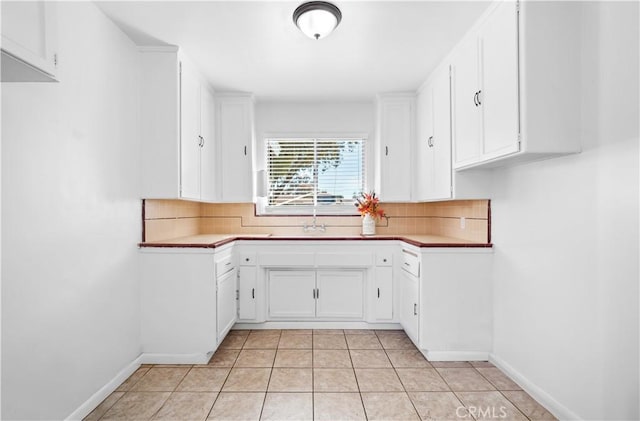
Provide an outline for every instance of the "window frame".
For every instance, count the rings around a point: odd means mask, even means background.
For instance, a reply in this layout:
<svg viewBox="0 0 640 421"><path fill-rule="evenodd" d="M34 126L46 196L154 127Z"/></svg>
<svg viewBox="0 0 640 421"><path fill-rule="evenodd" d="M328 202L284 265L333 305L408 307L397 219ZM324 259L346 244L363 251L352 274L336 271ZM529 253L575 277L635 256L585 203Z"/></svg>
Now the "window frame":
<svg viewBox="0 0 640 421"><path fill-rule="evenodd" d="M367 191L371 148L367 134L359 133L270 133L264 135L262 139L263 157L263 170L258 172L263 174L257 178L262 187L263 195L258 195L256 203L256 214L260 216L308 216L312 215L325 216L359 216L353 201L347 198L348 202L341 205L324 205L320 204L312 205L304 205L281 207L269 205L269 167L268 142L272 140L307 140L316 142L320 140L354 140L362 142L362 171L363 191ZM315 191L317 192L317 185Z"/></svg>

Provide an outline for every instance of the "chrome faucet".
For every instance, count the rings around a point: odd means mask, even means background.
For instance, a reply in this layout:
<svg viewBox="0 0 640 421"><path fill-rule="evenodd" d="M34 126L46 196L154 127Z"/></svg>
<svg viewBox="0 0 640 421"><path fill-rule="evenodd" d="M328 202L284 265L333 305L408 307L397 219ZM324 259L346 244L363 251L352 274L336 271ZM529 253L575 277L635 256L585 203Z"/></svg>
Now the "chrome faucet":
<svg viewBox="0 0 640 421"><path fill-rule="evenodd" d="M326 228L325 224L322 224L318 225L317 223L316 210L314 206L313 213L313 217L312 224L310 225L306 223L303 226L303 230L305 233L310 232L315 232L317 231L322 233L326 232Z"/></svg>

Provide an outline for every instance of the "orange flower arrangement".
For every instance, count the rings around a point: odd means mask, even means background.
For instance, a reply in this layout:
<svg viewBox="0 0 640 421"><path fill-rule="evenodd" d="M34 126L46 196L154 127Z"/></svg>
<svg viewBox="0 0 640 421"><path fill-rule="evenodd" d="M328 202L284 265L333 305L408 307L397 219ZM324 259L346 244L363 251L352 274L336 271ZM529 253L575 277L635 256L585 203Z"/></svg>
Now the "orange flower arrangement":
<svg viewBox="0 0 640 421"><path fill-rule="evenodd" d="M355 204L361 216L370 215L376 220L386 216L384 211L379 206L379 199L376 195L372 190L370 193L366 193L362 192L359 198L355 198L356 202Z"/></svg>

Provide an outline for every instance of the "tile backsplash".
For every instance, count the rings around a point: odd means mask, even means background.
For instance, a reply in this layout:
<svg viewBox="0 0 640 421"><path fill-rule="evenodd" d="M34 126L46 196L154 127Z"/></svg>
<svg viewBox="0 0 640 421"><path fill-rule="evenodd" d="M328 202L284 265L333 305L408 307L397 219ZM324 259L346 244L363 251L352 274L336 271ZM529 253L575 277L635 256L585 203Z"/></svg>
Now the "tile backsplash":
<svg viewBox="0 0 640 421"><path fill-rule="evenodd" d="M227 203L221 204L203 203L180 200L169 200L147 199L144 203L144 228L143 241L159 241L167 239L200 234L216 234L220 233L251 234L301 235L303 224L311 222L311 216L256 216L254 203ZM381 206L388 216L377 222L376 233L382 235L411 234L422 234L446 236L484 243L490 242L490 200L461 200L455 201L420 203L382 203ZM317 223L327 226L326 236L344 236L359 235L361 231L361 216L318 216ZM464 228L462 228L462 218L464 218Z"/></svg>

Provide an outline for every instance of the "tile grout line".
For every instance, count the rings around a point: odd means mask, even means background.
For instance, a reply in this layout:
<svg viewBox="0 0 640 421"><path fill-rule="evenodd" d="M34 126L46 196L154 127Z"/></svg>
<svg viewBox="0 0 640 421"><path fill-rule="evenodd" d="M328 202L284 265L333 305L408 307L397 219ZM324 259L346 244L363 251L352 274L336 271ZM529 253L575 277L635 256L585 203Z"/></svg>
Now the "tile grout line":
<svg viewBox="0 0 640 421"><path fill-rule="evenodd" d="M312 330L311 337L311 370L312 380L311 378L312 384L312 420L315 420L315 394L314 373L315 369L314 364L314 337L313 332Z"/></svg>
<svg viewBox="0 0 640 421"><path fill-rule="evenodd" d="M266 388L260 413L259 420L263 418L262 417L265 405L268 392L269 386L273 372L275 361L275 357L277 353L277 347L279 344L282 334L282 330L280 330L278 336L278 342L276 345L276 351L274 355L274 359L271 366ZM247 339L248 341L248 336Z"/></svg>
<svg viewBox="0 0 640 421"><path fill-rule="evenodd" d="M176 384L172 391L166 391L170 393L160 406L149 418L149 420L152 420L162 409L173 394L177 389L178 387L186 377L189 372L193 369L193 365L192 364L182 377ZM153 391L153 393L164 393L164 391Z"/></svg>
<svg viewBox="0 0 640 421"><path fill-rule="evenodd" d="M351 350L348 346L348 343L347 345L348 349L348 353L351 364L351 368L353 372L354 378L356 382L356 385L358 389L358 393L360 397L363 410L365 416L365 420L367 421L369 420L369 416L367 413L367 409L364 403L364 401L360 387L357 375L356 376L355 368L351 354ZM346 342L346 338L345 336L345 340Z"/></svg>
<svg viewBox="0 0 640 421"><path fill-rule="evenodd" d="M523 415L527 420L531 420L521 409L506 396L503 392L503 390L500 390L497 385L490 380L487 376L483 375L481 371L478 370L478 367L472 367L484 378L497 389L495 390L498 391L507 401L513 405L515 409ZM514 381L511 379L507 376L498 368L498 370L510 380Z"/></svg>
<svg viewBox="0 0 640 421"><path fill-rule="evenodd" d="M404 392L409 400L415 412L418 417L418 419L422 419L419 412L407 390L405 385L397 371L397 367L395 367L393 363L389 357L387 348L385 347L384 347L376 332L376 336L381 345L384 352L391 365L403 388Z"/></svg>
<svg viewBox="0 0 640 421"><path fill-rule="evenodd" d="M222 393L223 388L227 381L230 376L232 370L235 365L235 363L237 360L240 353L240 351L239 351L235 358L233 363L228 372L224 380L220 386L220 388L215 398L211 407L208 412L206 418L205 416L205 420L207 420L211 414L213 410L213 408L220 397ZM213 359L213 354L212 357Z"/></svg>

